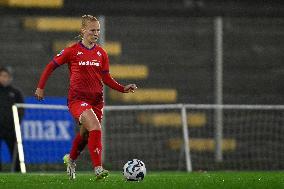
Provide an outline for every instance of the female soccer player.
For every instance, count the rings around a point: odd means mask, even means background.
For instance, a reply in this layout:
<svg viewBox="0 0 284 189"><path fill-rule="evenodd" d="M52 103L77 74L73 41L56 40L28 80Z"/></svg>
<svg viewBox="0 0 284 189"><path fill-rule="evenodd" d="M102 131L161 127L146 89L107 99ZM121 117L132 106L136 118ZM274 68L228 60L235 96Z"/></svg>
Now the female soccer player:
<svg viewBox="0 0 284 189"><path fill-rule="evenodd" d="M111 76L109 72L109 60L107 54L103 48L96 44L100 33L100 24L96 17L89 15L84 15L82 18L81 31L80 35L82 40L70 47L66 48L57 55L54 58L45 68L41 76L36 90L35 95L38 100L42 100L44 97L44 88L47 80L52 72L59 66L64 64L68 64L70 75L70 82L68 96L68 108L74 118L78 121L81 126L80 131L76 136L73 142L70 154L66 154L63 159L67 167L67 172L69 175L70 179L75 179L75 161L83 149L87 144L89 150L92 162L97 179L101 179L108 176L109 172L102 167L102 141L101 126L103 102L103 87L102 82L113 89L124 93L133 92L137 88L135 84L131 84L124 86L116 82Z"/></svg>

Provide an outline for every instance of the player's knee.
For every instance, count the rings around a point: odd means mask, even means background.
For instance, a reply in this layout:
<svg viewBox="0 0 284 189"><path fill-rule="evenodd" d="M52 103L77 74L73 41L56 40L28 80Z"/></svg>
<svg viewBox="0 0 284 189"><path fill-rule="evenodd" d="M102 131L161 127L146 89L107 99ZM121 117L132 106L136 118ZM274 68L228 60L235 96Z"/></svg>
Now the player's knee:
<svg viewBox="0 0 284 189"><path fill-rule="evenodd" d="M92 130L101 130L101 125L99 123L95 123L94 121L94 126Z"/></svg>
<svg viewBox="0 0 284 189"><path fill-rule="evenodd" d="M87 131L96 130L101 130L101 126L96 116L95 115L93 116L89 119L88 126L90 129Z"/></svg>
<svg viewBox="0 0 284 189"><path fill-rule="evenodd" d="M101 130L101 126L96 116L92 110L85 110L80 117L80 121L84 127L87 131L97 130Z"/></svg>

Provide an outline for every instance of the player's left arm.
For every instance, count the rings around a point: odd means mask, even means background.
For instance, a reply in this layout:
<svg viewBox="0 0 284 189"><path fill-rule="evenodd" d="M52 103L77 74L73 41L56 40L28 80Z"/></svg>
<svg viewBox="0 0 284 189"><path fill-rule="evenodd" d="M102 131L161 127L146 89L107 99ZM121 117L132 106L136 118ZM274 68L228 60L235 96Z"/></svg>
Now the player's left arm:
<svg viewBox="0 0 284 189"><path fill-rule="evenodd" d="M137 88L136 84L129 84L125 86L124 86L120 84L112 78L109 72L108 71L104 71L102 74L102 79L104 83L105 84L111 88L120 92L127 93L131 92L134 93L134 92Z"/></svg>
<svg viewBox="0 0 284 189"><path fill-rule="evenodd" d="M120 84L113 78L112 77L109 72L109 61L107 53L104 50L103 53L103 57L102 74L102 79L103 83L110 87L111 88L120 92L126 93L133 92L137 89L137 88L136 84L131 84L125 85L125 86Z"/></svg>

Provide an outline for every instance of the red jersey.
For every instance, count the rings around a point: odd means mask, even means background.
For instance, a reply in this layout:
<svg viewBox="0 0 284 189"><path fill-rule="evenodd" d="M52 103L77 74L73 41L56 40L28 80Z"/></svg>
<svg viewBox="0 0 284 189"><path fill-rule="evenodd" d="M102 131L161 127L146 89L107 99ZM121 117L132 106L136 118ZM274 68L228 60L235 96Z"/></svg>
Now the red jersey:
<svg viewBox="0 0 284 189"><path fill-rule="evenodd" d="M109 60L106 52L99 45L95 45L93 48L89 49L79 42L70 47L66 48L56 55L46 68L42 75L39 83L37 88L44 88L46 81L53 70L57 67L64 64L68 64L70 75L70 82L68 96L68 103L77 100L84 100L94 105L103 102L103 87L102 82L103 82L112 88L117 90L123 93L124 86L117 83L114 79L110 77L109 72Z"/></svg>

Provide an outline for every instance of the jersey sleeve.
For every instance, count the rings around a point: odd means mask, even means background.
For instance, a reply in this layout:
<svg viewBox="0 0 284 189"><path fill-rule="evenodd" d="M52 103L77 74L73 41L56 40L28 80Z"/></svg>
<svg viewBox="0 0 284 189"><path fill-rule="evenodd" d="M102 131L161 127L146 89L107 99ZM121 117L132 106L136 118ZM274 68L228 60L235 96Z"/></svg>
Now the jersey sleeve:
<svg viewBox="0 0 284 189"><path fill-rule="evenodd" d="M41 89L45 89L44 88L48 79L54 70L61 65L62 65L69 62L70 52L70 48L67 48L63 50L58 54L57 54L49 64L47 64L42 74L41 75L39 82L37 87Z"/></svg>
<svg viewBox="0 0 284 189"><path fill-rule="evenodd" d="M37 88L44 89L45 86L48 79L52 73L58 66L58 64L53 61L52 61L48 64L47 64L44 70L41 75L40 80L39 80Z"/></svg>
<svg viewBox="0 0 284 189"><path fill-rule="evenodd" d="M102 79L104 83L105 84L111 88L120 92L124 92L124 86L120 84L114 79L111 76L109 72L109 59L107 54L104 50L103 52L103 56L102 73Z"/></svg>
<svg viewBox="0 0 284 189"><path fill-rule="evenodd" d="M102 77L102 79L104 83L105 84L111 88L120 92L124 92L124 86L120 84L114 79L111 77L109 73L104 73Z"/></svg>
<svg viewBox="0 0 284 189"><path fill-rule="evenodd" d="M69 62L70 52L71 51L70 48L66 48L64 49L53 58L53 62L59 66Z"/></svg>
<svg viewBox="0 0 284 189"><path fill-rule="evenodd" d="M105 73L109 73L109 59L107 54L103 49L102 55L103 54L102 70L103 75Z"/></svg>

